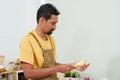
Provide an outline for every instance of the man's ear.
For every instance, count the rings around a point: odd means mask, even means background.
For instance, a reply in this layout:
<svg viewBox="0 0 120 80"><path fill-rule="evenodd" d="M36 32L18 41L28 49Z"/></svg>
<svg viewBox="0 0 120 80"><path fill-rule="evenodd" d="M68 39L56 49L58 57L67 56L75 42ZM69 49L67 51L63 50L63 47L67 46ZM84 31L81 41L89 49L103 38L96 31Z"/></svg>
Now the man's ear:
<svg viewBox="0 0 120 80"><path fill-rule="evenodd" d="M45 18L41 17L39 20L40 23L45 23Z"/></svg>

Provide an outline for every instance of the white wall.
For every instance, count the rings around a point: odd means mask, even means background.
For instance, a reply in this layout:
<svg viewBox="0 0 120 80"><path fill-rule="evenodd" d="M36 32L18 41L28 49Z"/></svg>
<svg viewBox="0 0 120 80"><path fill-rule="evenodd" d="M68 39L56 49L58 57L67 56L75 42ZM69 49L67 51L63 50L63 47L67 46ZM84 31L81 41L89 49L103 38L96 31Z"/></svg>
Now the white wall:
<svg viewBox="0 0 120 80"><path fill-rule="evenodd" d="M119 63L120 57L120 36L119 38L120 32L119 33L120 25L120 1L118 0L46 0L46 2L50 2L52 3L60 10L61 14L59 17L59 22L56 30L53 35L55 38L57 46L57 52L58 56L57 61L64 63L70 63L81 59L85 59L89 61L91 64L89 68L87 69L86 73L90 74L95 77L95 80L100 80L103 78L107 78L110 80L119 80L119 76L120 62ZM19 43L21 39L27 32L36 27L36 11L39 5L40 1L40 0L16 0L8 1L10 0L5 0L0 2L0 30L1 34L0 35L0 55L6 55L6 61L13 60L18 57L19 57Z"/></svg>
<svg viewBox="0 0 120 80"><path fill-rule="evenodd" d="M1 32L0 37L0 55L5 55L6 60L6 64L9 61L13 61L19 57L19 43L21 39L27 32L36 27L36 12L39 5L40 7L40 1L38 0L11 0L13 1L9 0L4 0L0 1L0 34Z"/></svg>
<svg viewBox="0 0 120 80"><path fill-rule="evenodd" d="M120 72L119 73L120 65L120 40L120 15L120 1L118 0L56 0L58 1L51 0L47 0L45 1L50 2L56 5L60 11L61 13L58 25L58 28L55 33L55 38L57 42L57 49L58 57L58 61L63 62L72 62L76 60L83 59L89 60L87 61L91 63L91 64L89 68L87 69L86 73L90 74L95 77L95 80L100 80L106 78L107 78L110 80L119 80L120 78L119 76Z"/></svg>

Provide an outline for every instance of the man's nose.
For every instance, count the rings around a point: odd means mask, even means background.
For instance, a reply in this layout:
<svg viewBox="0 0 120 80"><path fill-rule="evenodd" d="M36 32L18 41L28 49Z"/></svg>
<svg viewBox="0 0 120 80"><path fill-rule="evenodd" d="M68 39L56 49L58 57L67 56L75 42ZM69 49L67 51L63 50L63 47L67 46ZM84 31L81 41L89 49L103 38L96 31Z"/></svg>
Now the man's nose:
<svg viewBox="0 0 120 80"><path fill-rule="evenodd" d="M52 27L54 28L53 29L55 30L56 29L56 25Z"/></svg>

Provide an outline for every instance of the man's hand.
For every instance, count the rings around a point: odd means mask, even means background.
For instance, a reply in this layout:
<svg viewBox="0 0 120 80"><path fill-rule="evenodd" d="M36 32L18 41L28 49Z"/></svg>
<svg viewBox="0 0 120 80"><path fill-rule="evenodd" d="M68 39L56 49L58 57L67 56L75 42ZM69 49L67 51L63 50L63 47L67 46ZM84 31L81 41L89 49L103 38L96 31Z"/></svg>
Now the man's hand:
<svg viewBox="0 0 120 80"><path fill-rule="evenodd" d="M76 69L81 71L81 72L86 70L87 68L90 64L85 64L82 66L76 66Z"/></svg>
<svg viewBox="0 0 120 80"><path fill-rule="evenodd" d="M65 73L70 71L75 68L72 64L62 64L55 67L58 69L58 73L59 72Z"/></svg>
<svg viewBox="0 0 120 80"><path fill-rule="evenodd" d="M76 62L74 66L75 66L77 70L84 71L86 68L87 70L87 68L90 64L85 60L81 60L78 62Z"/></svg>

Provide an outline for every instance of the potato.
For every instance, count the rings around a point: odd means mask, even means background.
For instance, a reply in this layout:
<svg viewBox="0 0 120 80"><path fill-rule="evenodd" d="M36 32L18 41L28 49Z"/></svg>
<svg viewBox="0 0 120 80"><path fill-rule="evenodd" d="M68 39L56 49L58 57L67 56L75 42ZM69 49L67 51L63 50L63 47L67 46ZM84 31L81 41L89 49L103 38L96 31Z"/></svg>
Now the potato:
<svg viewBox="0 0 120 80"><path fill-rule="evenodd" d="M86 61L85 60L81 60L75 64L75 67L79 67L84 65L85 63L86 65Z"/></svg>

